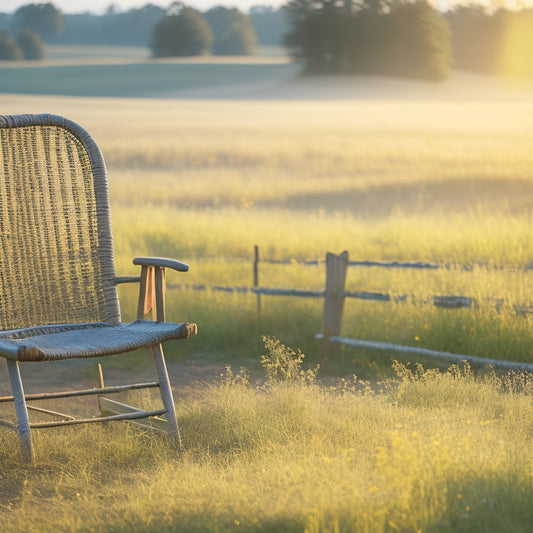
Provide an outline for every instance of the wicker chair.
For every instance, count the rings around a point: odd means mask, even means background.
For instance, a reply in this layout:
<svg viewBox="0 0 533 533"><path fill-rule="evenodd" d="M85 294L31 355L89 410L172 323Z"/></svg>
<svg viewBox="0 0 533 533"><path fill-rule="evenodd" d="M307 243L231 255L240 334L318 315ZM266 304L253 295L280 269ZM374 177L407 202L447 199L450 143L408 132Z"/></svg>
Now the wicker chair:
<svg viewBox="0 0 533 533"><path fill-rule="evenodd" d="M1 425L18 430L24 460L32 463L31 429L112 420L142 420L164 426L170 436L179 441L179 432L172 393L161 343L170 339L184 339L196 334L196 323L165 323L165 268L186 272L188 265L175 260L160 258L134 258L133 263L141 267L140 277L115 277L106 168L100 150L89 134L74 122L55 115L0 116L0 355L6 359L13 396L0 397L0 402L14 402L17 424L1 419ZM109 387L101 379L99 388L92 389L24 395L19 363L105 356L124 353L151 346L158 381ZM159 387L164 409L148 411L131 407L101 398L105 415L82 419L29 405L27 401L89 395L153 387ZM121 323L117 283L140 282L140 290L137 320L131 323ZM27 409L34 409L52 416L53 420L30 423ZM152 320L144 320L144 315L152 311Z"/></svg>

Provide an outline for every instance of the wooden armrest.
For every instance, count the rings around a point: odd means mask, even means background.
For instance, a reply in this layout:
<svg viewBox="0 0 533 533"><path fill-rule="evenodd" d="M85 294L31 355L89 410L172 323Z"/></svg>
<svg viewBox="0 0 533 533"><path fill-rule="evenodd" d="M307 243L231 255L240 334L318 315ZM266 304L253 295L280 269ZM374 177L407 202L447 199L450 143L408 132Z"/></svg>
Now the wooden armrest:
<svg viewBox="0 0 533 533"><path fill-rule="evenodd" d="M124 276L118 277L118 276L112 279L115 285L126 283L137 283L141 281L141 277L139 276Z"/></svg>
<svg viewBox="0 0 533 533"><path fill-rule="evenodd" d="M140 289L138 305L137 318L142 319L144 315L152 311L152 318L160 322L165 321L165 300L166 288L165 277L166 267L181 272L187 272L189 269L188 265L179 261L172 259L156 257L138 257L133 259L133 263L142 267L140 281Z"/></svg>
<svg viewBox="0 0 533 533"><path fill-rule="evenodd" d="M133 259L133 264L135 265L168 268L181 272L186 272L190 269L188 265L179 261L173 259L157 257L138 257Z"/></svg>

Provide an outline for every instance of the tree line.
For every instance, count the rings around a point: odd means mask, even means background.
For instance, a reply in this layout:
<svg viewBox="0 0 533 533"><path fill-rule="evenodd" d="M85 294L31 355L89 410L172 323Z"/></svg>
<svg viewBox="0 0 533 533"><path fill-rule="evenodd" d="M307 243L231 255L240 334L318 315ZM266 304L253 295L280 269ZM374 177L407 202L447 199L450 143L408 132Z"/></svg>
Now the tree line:
<svg viewBox="0 0 533 533"><path fill-rule="evenodd" d="M29 4L21 7L10 17L4 14L0 18L0 59L5 60L36 59L41 59L44 55L43 39L48 39L62 31L63 27L61 12L50 3L45 4Z"/></svg>
<svg viewBox="0 0 533 533"><path fill-rule="evenodd" d="M282 45L282 39L288 28L288 24L284 7L278 8L258 5L251 8L248 15L237 9L230 9L219 6L202 13L195 11L180 2L175 2L164 8L149 3L142 7L121 12L112 4L103 15L95 15L89 12L78 14L64 14L51 3L41 4L29 4L18 9L12 14L0 13L0 33L6 37L5 42L13 43L23 27L29 29L36 34L41 41L41 52L43 52L42 42L57 44L138 46L154 48L154 34L156 26L168 18L175 17L185 8L185 17L194 24L194 20L203 19L208 25L208 32L211 45L209 51L216 54L236 53L243 54L253 53L256 45ZM21 55L13 52L13 46L8 46L2 59L18 59ZM205 25L201 23L196 28L201 33L205 33ZM0 43L0 58L4 48Z"/></svg>
<svg viewBox="0 0 533 533"><path fill-rule="evenodd" d="M533 8L514 11L502 8L491 12L480 6L459 6L446 13L440 12L425 0L291 0L287 5L291 29L285 37L285 44L294 58L303 61L309 71L316 72L381 74L436 80L447 78L450 68L514 76L533 76Z"/></svg>
<svg viewBox="0 0 533 533"><path fill-rule="evenodd" d="M490 11L481 6L459 6L447 12L440 12L425 0L291 0L281 7L255 6L246 14L235 8L216 7L202 13L180 2L175 2L164 8L151 4L121 12L111 5L104 15L82 14L64 14L51 4L27 4L11 15L0 13L0 59L40 58L43 53L42 43L129 45L149 46L154 57L212 54L252 54L257 44L283 45L294 59L302 62L308 71L324 73L360 73L392 75L437 80L446 78L451 68L512 76L533 76L533 8L514 11L502 8Z"/></svg>

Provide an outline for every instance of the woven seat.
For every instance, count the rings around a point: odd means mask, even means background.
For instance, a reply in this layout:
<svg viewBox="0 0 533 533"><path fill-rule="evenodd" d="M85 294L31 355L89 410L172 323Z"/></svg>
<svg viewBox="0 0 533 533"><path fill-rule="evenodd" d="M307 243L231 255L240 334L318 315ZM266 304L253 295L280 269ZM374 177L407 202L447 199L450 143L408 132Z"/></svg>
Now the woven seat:
<svg viewBox="0 0 533 533"><path fill-rule="evenodd" d="M196 332L195 324L176 324L172 323L138 320L132 323L113 326L101 323L80 325L82 327L71 327L61 331L55 331L19 338L10 338L0 339L0 355L11 357L21 362L38 361L48 361L72 358L94 357L125 353L173 339L186 339Z"/></svg>
<svg viewBox="0 0 533 533"><path fill-rule="evenodd" d="M7 362L13 396L0 398L0 401L14 401L18 425L2 420L0 424L18 429L24 460L33 461L30 428L114 419L142 419L165 413L168 434L179 439L174 403L161 343L171 339L184 339L196 334L196 324L165 322L165 273L168 268L183 272L189 266L174 259L137 257L133 262L141 267L140 277L118 278L115 274L106 166L101 152L88 132L73 122L55 115L0 116L0 352ZM61 415L63 419L47 425L43 423L31 424L19 369L20 363L115 355L151 346L164 409L153 412L124 406L128 412L78 421L67 415ZM140 282L137 321L127 324L121 322L117 283ZM118 387L106 387L103 381L96 392L114 392ZM32 400L51 398L49 392L31 395ZM86 391L72 391L71 397L85 395ZM145 315L151 312L153 320L144 320ZM142 388L140 384L132 384L130 388Z"/></svg>

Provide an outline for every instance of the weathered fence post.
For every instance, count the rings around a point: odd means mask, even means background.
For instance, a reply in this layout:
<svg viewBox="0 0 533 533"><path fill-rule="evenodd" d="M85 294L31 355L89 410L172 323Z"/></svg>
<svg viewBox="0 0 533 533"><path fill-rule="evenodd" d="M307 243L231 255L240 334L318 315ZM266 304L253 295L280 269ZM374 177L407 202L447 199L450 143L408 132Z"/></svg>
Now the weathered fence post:
<svg viewBox="0 0 533 533"><path fill-rule="evenodd" d="M323 326L324 344L323 348L325 357L332 357L337 356L340 350L340 344L329 342L329 337L340 335L342 317L345 297L345 285L348 262L348 252L344 251L339 256L328 252L326 258L326 282Z"/></svg>

